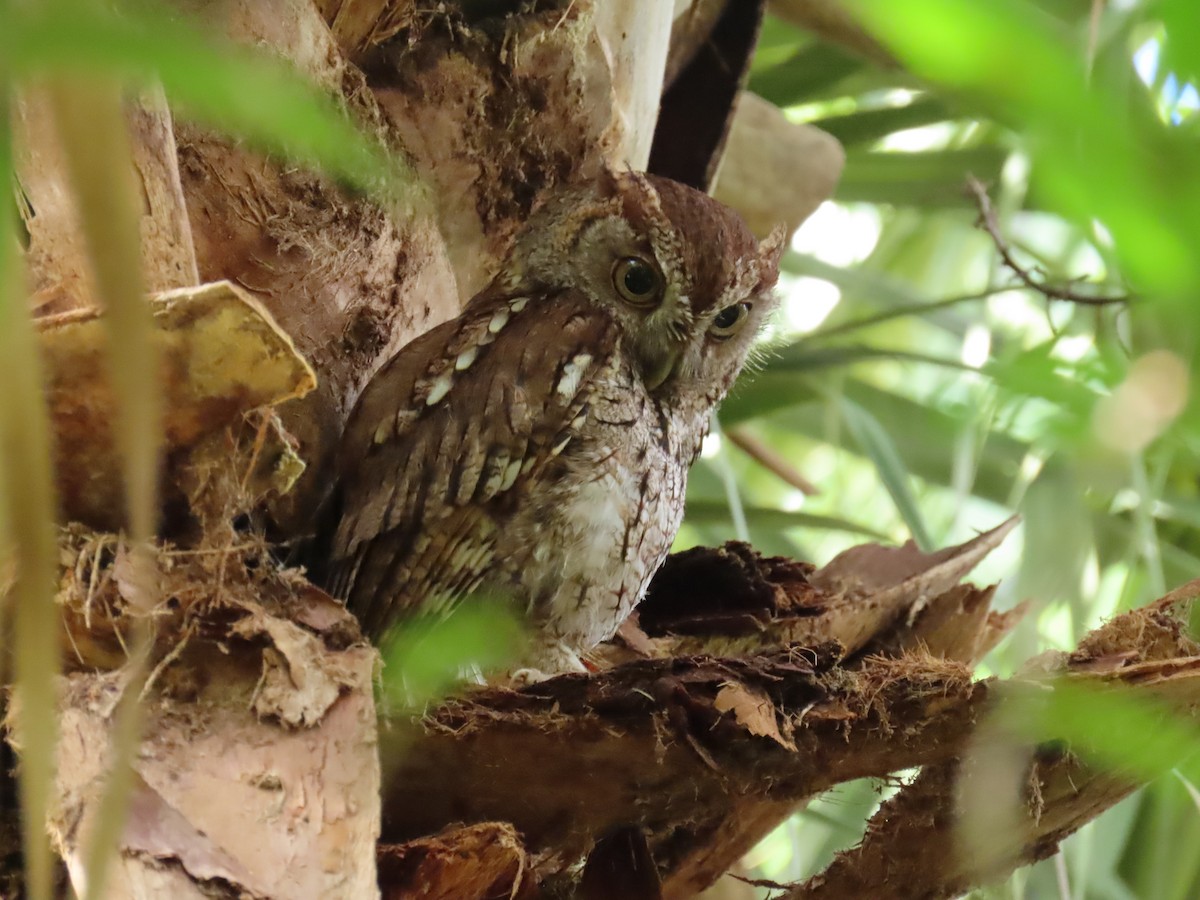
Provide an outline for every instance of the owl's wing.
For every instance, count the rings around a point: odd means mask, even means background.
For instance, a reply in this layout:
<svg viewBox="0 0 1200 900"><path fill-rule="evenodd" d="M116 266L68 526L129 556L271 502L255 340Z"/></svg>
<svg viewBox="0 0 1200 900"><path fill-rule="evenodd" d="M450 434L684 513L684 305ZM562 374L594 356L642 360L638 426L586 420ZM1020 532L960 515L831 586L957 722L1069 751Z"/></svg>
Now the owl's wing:
<svg viewBox="0 0 1200 900"><path fill-rule="evenodd" d="M339 463L341 516L334 535L328 589L347 600L369 633L378 634L397 611L418 606L431 611L474 589L491 564L502 511L571 440L587 417L590 382L611 362L618 335L614 319L576 293L568 292L534 302L519 298L472 304L464 313L409 344L369 384L348 423Z"/></svg>

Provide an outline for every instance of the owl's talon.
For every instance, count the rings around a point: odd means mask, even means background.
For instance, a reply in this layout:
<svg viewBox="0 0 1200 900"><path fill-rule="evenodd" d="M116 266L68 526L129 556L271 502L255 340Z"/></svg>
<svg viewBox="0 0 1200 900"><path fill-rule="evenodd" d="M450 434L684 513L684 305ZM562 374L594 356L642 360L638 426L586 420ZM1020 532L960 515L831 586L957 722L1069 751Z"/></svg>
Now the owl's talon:
<svg viewBox="0 0 1200 900"><path fill-rule="evenodd" d="M522 668L513 671L509 676L508 687L512 689L517 690L546 680L554 676L535 668Z"/></svg>
<svg viewBox="0 0 1200 900"><path fill-rule="evenodd" d="M524 667L514 670L509 674L509 686L516 689L544 681L558 674L587 674L589 670L576 652L562 642L553 642L540 647L538 651L525 658L530 662L535 663L542 668L532 666Z"/></svg>

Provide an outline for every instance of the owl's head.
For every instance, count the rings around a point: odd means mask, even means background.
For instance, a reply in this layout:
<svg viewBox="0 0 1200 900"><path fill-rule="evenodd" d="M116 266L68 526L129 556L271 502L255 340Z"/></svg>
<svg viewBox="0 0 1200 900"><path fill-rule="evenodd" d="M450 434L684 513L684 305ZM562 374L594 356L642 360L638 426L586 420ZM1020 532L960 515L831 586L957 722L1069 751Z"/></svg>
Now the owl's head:
<svg viewBox="0 0 1200 900"><path fill-rule="evenodd" d="M722 398L742 366L755 335L778 301L773 293L784 240L781 230L759 243L738 214L699 191L665 178L629 172L604 172L597 187L567 191L549 198L522 229L494 284L503 291L549 296L559 290L576 290L618 318L626 348L630 352L649 392L663 398L699 390L710 404Z"/></svg>

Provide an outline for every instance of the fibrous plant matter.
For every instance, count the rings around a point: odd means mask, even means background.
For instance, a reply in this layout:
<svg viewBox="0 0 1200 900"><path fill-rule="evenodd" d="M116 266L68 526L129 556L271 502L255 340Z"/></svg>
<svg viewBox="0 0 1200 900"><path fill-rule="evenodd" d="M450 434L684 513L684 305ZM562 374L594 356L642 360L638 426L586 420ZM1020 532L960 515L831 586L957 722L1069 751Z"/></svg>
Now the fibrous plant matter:
<svg viewBox="0 0 1200 900"><path fill-rule="evenodd" d="M327 481L323 468L346 411L377 367L407 340L447 317L494 272L500 254L543 190L659 154L695 171L695 186L711 187L762 4L742 16L705 120L707 159L669 151L690 134L654 129L656 100L712 47L704 32L734 5L699 2L672 25L659 4L604 2L422 4L236 0L190 8L210 30L279 55L342 103L374 140L403 155L418 179L406 203L365 198L174 116L160 95L145 94L128 106L134 170L143 189L143 275L156 315L167 395L161 540L152 548L130 548L120 536L109 387L96 360L99 316L51 128L35 91L17 99L18 176L28 241L25 263L50 383L63 519L59 589L65 674L57 687L63 739L49 830L75 890L85 883L84 850L107 774L113 707L128 683L130 636L152 634L132 795L108 896L368 897L377 883L387 897L685 897L720 878L757 839L815 793L848 779L925 767L882 811L863 844L793 896L939 897L1052 851L1057 841L1136 783L1095 773L1072 755L1041 753L1020 801L1037 814L1027 840L981 875L942 853L968 745L998 685L973 679L970 666L1011 628L1017 614L990 612L991 590L959 583L1009 526L941 554L862 547L823 567L760 556L744 544L678 555L661 573L639 615L594 655L595 674L560 677L522 690L474 688L416 717L395 716L380 733L373 693L378 659L343 608L282 563L257 524L268 519L274 536L299 540ZM1126 681L1192 711L1195 646L1184 629L1191 589L1113 621L1079 649L1014 682L1050 690L1049 673L1100 683ZM721 169L730 202L787 178L806 190L755 192L754 224L801 221L834 183L842 161L835 142L759 106L733 127ZM786 140L811 149L800 158L746 158L747 148ZM9 743L20 752L23 722L46 711L8 708ZM5 783L0 806L7 847L18 814ZM0 556L0 595L13 576Z"/></svg>
<svg viewBox="0 0 1200 900"><path fill-rule="evenodd" d="M907 549L860 548L855 568L812 567L758 557L742 545L695 552L677 562L703 574L696 582L670 581L654 599L665 604L728 592L726 609L714 601L692 619L687 637L650 638L634 627L614 653L648 655L589 676L564 676L518 692L496 689L476 691L412 722L401 732L405 753L385 786L383 839L386 845L464 821L502 818L516 824L534 858L533 873L562 873L599 840L621 828L638 828L662 880L661 897L686 898L716 881L744 852L807 799L841 782L923 766L923 773L880 809L860 847L839 857L826 873L789 891L788 897L948 897L1054 853L1060 840L1135 789L1139 779L1092 769L1062 745L1049 745L1030 758L1027 794L989 796L986 817L1017 803L1018 836L985 870L953 852L961 771L983 779L972 754L973 740L999 693L1052 691L1059 677L1097 686L1135 684L1190 711L1200 702L1199 646L1188 634L1187 621L1200 584L1193 584L1143 609L1119 617L1087 637L1077 653L1047 661L1011 681L973 680L970 668L1020 617L987 611L993 591L956 584L959 574L1002 536L1004 528L935 559ZM798 620L809 622L804 644L758 642L730 651L730 631L784 633ZM844 644L847 623L857 621L856 606L869 625ZM701 654L706 636L722 656ZM695 655L676 655L682 643Z"/></svg>

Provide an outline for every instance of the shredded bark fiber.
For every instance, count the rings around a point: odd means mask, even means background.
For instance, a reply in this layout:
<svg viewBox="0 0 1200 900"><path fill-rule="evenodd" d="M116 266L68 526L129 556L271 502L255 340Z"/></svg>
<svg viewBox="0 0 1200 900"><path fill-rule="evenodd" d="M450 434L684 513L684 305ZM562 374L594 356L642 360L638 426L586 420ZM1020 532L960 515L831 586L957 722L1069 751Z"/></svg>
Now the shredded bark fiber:
<svg viewBox="0 0 1200 900"><path fill-rule="evenodd" d="M185 550L159 546L150 555L153 584L130 579L129 550L117 535L89 532L75 525L63 537L64 568L61 590L67 670L59 687L63 737L58 748L59 796L50 823L51 837L74 879L80 876L86 837L108 778L110 717L128 679L127 652L136 623L153 628L155 652L141 697L143 737L134 768L134 788L113 888L116 896L205 896L205 884L221 884L255 896L369 896L374 884L373 848L378 836L378 773L373 686L378 655L362 642L356 622L339 603L311 587L297 570L280 570L263 542L245 534L236 544ZM22 712L11 709L8 726L19 744Z"/></svg>
<svg viewBox="0 0 1200 900"><path fill-rule="evenodd" d="M247 518L266 504L284 538L300 537L328 479L326 464L346 412L377 367L409 340L449 316L493 273L508 240L544 189L626 163L651 129L638 68L613 65L641 33L593 0L416 4L407 0L236 0L190 7L209 29L276 54L334 96L374 140L395 150L415 173L408 205L365 198L172 117L161 95L147 94L127 114L143 198L144 279L157 296L168 417L163 539L139 566L113 529L120 504L111 437L112 396L100 372L95 305L54 139L35 92L15 105L27 269L47 361L64 509L59 592L66 671L58 686L62 737L49 831L74 889L84 886L83 852L108 776L113 707L129 683L128 652L135 630L154 635L129 812L109 890L110 896L372 897L518 898L686 898L719 880L753 844L816 793L849 779L924 767L874 818L864 842L791 897L947 897L1053 852L1059 840L1131 790L1136 781L1097 772L1057 746L1039 748L1011 802L1029 820L984 871L949 853L959 793L982 776L972 752L998 693L1054 690L1055 678L1124 684L1195 713L1200 652L1185 627L1197 584L1095 630L1073 654L1046 655L1010 682L974 681L972 665L1014 626L1021 611L992 612L993 589L960 581L1014 524L929 556L909 547L857 547L820 569L734 544L674 556L617 639L593 653L594 674L561 676L523 689L467 689L426 714L392 722L380 738L373 694L379 661L344 608L281 563ZM665 123L654 147L687 181L711 183L763 5L700 1L664 50L675 110L703 112L703 141ZM843 162L835 141L804 133L752 97L742 104L719 189L755 200L746 211L759 229L800 222L831 189ZM15 859L17 811L5 757L0 785L0 836ZM9 749L21 750L21 709L7 709ZM844 36L844 25L821 12L807 23ZM739 27L722 46L711 29L724 16ZM779 171L805 185L785 198ZM782 159L751 154L766 146L785 148ZM0 558L0 596L13 576ZM627 16L643 15L654 5L628 3Z"/></svg>
<svg viewBox="0 0 1200 900"><path fill-rule="evenodd" d="M806 799L842 781L923 766L927 771L876 816L862 848L794 896L945 897L1050 854L1058 841L1128 793L1135 782L1092 771L1070 755L1039 755L1030 776L1038 805L1037 829L999 866L983 873L957 863L944 850L955 816L954 778L998 688L1052 690L1052 678L1065 673L1086 681L1145 684L1190 712L1200 700L1197 650L1184 624L1196 586L1115 620L1087 638L1078 654L1009 682L973 681L969 668L1016 620L1016 614L986 613L992 591L944 583L998 538L993 532L955 551L925 556L911 549L861 548L856 555L868 561L850 580L845 558L816 573L778 560L757 560L743 547L688 553L664 576L675 586L680 570L707 573L698 583L712 585L710 566L728 565L760 590L732 593L755 611L773 607L767 627L778 626L778 610L834 609L853 593L867 616L883 624L853 652L836 640L717 658L706 654L634 660L628 643L612 652L626 661L590 676L564 676L518 691L486 688L447 703L403 732L404 754L385 786L384 833L387 840L405 840L457 821L510 820L522 835L541 878L559 878L599 841L623 828L638 828L662 879L661 896L685 898L715 882L751 846ZM672 640L700 640L696 617L688 617L689 635L645 638L660 656ZM825 617L827 636L862 633L831 613ZM715 643L725 648L730 617L719 610ZM658 603L671 608L658 585Z"/></svg>
<svg viewBox="0 0 1200 900"><path fill-rule="evenodd" d="M224 282L167 292L150 298L156 327L154 338L161 365L157 376L164 394L164 455L168 458L162 486L171 500L195 482L197 473L217 465L228 468L234 464L226 447L214 455L203 440L237 424L242 417L308 394L317 384L313 370L262 305L237 286ZM112 430L116 409L105 360L107 338L99 310L86 308L38 319L40 350L47 372L47 394L57 450L56 475L65 518L100 528L119 528L122 502L119 454ZM262 489L285 495L304 466L283 432L264 427L255 462L271 469L260 473Z"/></svg>

